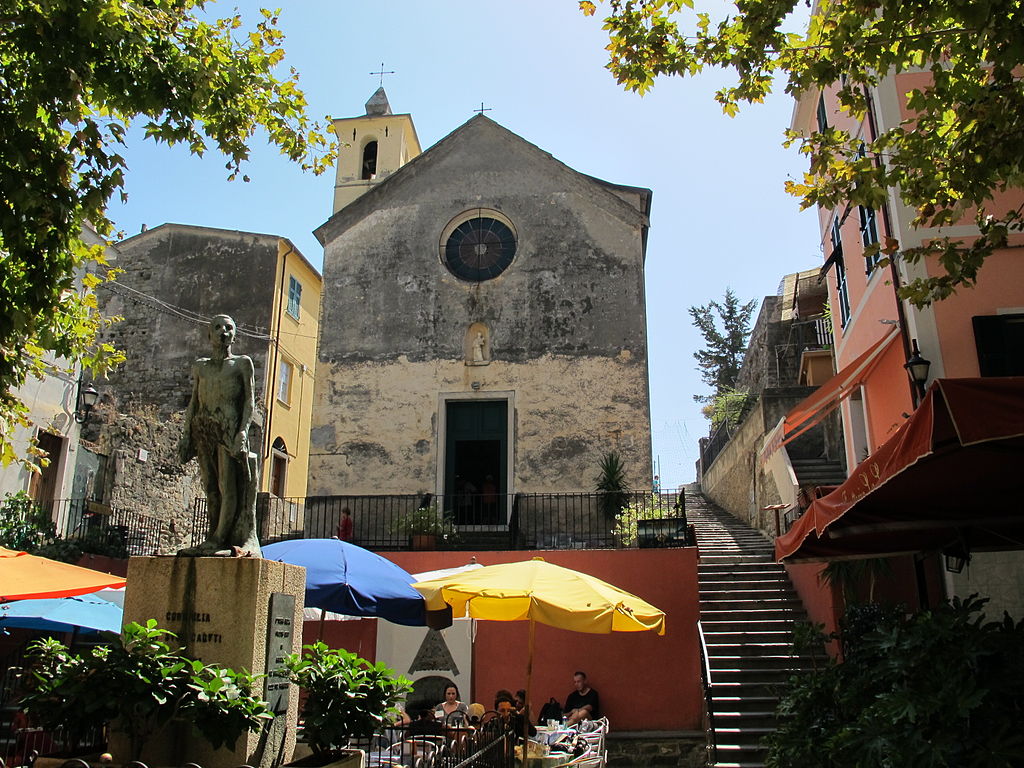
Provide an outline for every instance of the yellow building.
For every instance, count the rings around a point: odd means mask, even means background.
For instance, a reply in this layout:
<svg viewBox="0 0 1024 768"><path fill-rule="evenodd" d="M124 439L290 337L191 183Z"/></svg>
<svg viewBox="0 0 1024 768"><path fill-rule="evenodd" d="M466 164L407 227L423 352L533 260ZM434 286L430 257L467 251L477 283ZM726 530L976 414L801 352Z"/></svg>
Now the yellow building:
<svg viewBox="0 0 1024 768"><path fill-rule="evenodd" d="M266 370L268 381L264 389L263 411L266 415L266 427L264 431L264 463L261 475L261 490L279 497L301 497L305 495L309 457L309 437L317 348L322 279L319 273L287 239L279 237L277 267L268 364Z"/></svg>

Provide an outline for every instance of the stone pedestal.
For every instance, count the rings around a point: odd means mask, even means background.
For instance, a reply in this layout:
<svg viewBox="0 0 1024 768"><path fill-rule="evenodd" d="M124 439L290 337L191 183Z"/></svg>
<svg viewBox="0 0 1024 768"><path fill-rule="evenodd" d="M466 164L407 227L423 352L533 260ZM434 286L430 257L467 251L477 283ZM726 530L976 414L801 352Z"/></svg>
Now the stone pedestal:
<svg viewBox="0 0 1024 768"><path fill-rule="evenodd" d="M285 652L296 653L300 650L305 584L305 568L257 558L219 558L131 557L129 564L123 621L141 623L155 618L159 627L175 632L188 657L259 675L267 672L268 646L285 644ZM298 697L297 688L291 685L281 711L258 732L241 736L233 751L226 748L215 750L189 727L172 725L148 744L140 759L149 766L178 766L190 761L206 768L236 768L242 764L267 768L289 760L294 750ZM271 600L275 593L292 596L294 604L285 615L270 621ZM127 737L112 732L110 745L116 763L130 760ZM268 700L281 695L281 691L263 693ZM282 598L274 598L279 607Z"/></svg>

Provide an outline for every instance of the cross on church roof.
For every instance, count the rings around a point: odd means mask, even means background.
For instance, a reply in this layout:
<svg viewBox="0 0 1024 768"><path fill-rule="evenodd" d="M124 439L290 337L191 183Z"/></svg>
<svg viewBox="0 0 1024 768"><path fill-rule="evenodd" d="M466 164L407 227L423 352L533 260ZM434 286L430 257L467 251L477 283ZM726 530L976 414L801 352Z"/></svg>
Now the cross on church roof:
<svg viewBox="0 0 1024 768"><path fill-rule="evenodd" d="M382 88L383 82L383 76L387 74L394 74L396 71L384 71L384 62L382 62L380 71L371 72L368 74L375 75L380 75L380 85Z"/></svg>
<svg viewBox="0 0 1024 768"><path fill-rule="evenodd" d="M473 110L473 111L478 113L481 114L486 111L492 111L492 108L487 108L484 106L484 102L482 101L480 106L481 107Z"/></svg>

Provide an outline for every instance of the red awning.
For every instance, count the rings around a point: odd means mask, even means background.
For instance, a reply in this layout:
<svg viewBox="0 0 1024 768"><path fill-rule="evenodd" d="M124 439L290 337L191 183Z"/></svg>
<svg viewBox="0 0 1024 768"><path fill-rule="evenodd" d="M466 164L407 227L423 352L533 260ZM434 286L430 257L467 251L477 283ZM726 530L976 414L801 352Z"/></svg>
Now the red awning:
<svg viewBox="0 0 1024 768"><path fill-rule="evenodd" d="M893 437L862 462L839 488L813 503L786 534L776 539L777 560L800 561L865 557L934 550L960 542L970 550L1008 550L1024 548L1024 376L975 379L936 379L919 408Z"/></svg>
<svg viewBox="0 0 1024 768"><path fill-rule="evenodd" d="M843 398L849 396L862 381L867 377L882 354L899 335L899 327L893 327L887 334L869 347L857 358L787 413L782 430L776 439L768 442L762 452L762 461L781 446L792 441L818 424L839 406Z"/></svg>

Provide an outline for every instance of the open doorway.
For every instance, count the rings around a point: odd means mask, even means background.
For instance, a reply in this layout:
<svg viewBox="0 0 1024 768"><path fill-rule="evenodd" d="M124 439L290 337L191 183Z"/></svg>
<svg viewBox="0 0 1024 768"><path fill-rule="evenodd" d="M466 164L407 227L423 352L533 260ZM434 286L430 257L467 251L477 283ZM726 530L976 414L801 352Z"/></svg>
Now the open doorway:
<svg viewBox="0 0 1024 768"><path fill-rule="evenodd" d="M474 400L470 401L450 401L446 403L444 499L445 512L452 516L456 525L493 525L506 523L506 483L508 440L508 404L506 400L487 401Z"/></svg>

